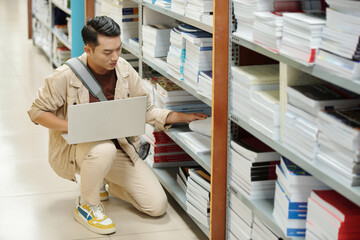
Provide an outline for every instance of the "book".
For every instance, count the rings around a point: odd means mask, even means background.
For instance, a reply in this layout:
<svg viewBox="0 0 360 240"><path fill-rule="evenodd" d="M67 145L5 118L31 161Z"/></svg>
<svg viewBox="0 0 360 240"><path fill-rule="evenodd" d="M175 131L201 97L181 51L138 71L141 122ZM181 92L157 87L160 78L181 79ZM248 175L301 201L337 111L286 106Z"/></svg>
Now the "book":
<svg viewBox="0 0 360 240"><path fill-rule="evenodd" d="M183 132L178 134L179 138L186 143L189 148L196 154L204 154L206 155L211 154L211 137L206 136L195 132Z"/></svg>
<svg viewBox="0 0 360 240"><path fill-rule="evenodd" d="M257 162L272 161L279 160L280 158L280 154L276 152L271 148L267 145L255 137L247 137L245 138L235 139L231 140L230 146L233 149L238 153L240 154L252 162Z"/></svg>
<svg viewBox="0 0 360 240"><path fill-rule="evenodd" d="M189 174L190 178L196 182L197 184L201 186L209 192L211 191L211 189L210 184L211 180L210 176L205 170L199 169L190 168L189 170Z"/></svg>

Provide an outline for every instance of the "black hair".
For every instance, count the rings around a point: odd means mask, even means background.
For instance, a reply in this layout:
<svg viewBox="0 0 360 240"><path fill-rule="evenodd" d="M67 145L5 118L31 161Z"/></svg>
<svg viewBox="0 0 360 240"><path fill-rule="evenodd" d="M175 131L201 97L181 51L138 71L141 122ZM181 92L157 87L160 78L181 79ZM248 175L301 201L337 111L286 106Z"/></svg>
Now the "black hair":
<svg viewBox="0 0 360 240"><path fill-rule="evenodd" d="M96 16L96 17L89 19L86 24L83 28L81 32L82 37L85 44L85 45L88 44L95 48L99 44L98 39L98 34L110 37L119 36L120 36L121 32L120 26L111 18L106 16Z"/></svg>

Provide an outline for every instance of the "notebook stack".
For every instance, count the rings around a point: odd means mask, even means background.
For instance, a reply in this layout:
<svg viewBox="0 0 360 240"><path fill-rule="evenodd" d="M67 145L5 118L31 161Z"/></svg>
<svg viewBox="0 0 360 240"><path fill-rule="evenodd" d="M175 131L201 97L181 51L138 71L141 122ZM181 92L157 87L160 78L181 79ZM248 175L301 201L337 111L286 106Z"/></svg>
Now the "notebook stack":
<svg viewBox="0 0 360 240"><path fill-rule="evenodd" d="M319 113L319 118L318 122L320 131L319 138L319 152L316 160L326 167L341 175L343 177L341 181L354 186L360 186L360 159L359 155L360 137L360 107L354 107L352 108L329 109Z"/></svg>
<svg viewBox="0 0 360 240"><path fill-rule="evenodd" d="M180 187L184 192L185 194L187 191L187 181L189 174L189 168L191 167L179 166L177 176L177 182Z"/></svg>
<svg viewBox="0 0 360 240"><path fill-rule="evenodd" d="M324 239L328 239L351 240L360 239L360 230L359 226L360 216L360 207L347 199L345 197L333 190L329 190L325 191L313 191L310 196L308 206L308 211L306 227L307 227L306 236L306 240Z"/></svg>
<svg viewBox="0 0 360 240"><path fill-rule="evenodd" d="M300 13L283 13L283 18L284 24L283 31L283 35L280 48L280 54L286 56L307 66L313 65L315 61L316 54L320 45L321 40L322 30L325 25L325 20L323 16L319 15Z"/></svg>
<svg viewBox="0 0 360 240"><path fill-rule="evenodd" d="M197 88L198 82L198 77L201 71L208 71L212 70L212 34L206 32L201 30L190 33L181 33L186 40L186 56L184 68L184 82L195 89Z"/></svg>
<svg viewBox="0 0 360 240"><path fill-rule="evenodd" d="M179 146L163 132L159 132L152 126L146 123L145 134L143 137L146 141L150 143L151 147L147 160L146 160L150 166L155 168L158 167L163 167L186 166L197 166L198 164Z"/></svg>
<svg viewBox="0 0 360 240"><path fill-rule="evenodd" d="M205 170L199 167L200 168L189 168L189 176L187 179L186 204L187 209L187 213L202 224L208 229L210 225L210 190L211 192L210 183L211 182L210 175Z"/></svg>
<svg viewBox="0 0 360 240"><path fill-rule="evenodd" d="M301 154L305 156L308 161L314 161L318 150L318 138L319 130L317 122L317 117L320 110L331 108L337 108L347 106L357 106L360 102L358 98L359 96L351 92L331 84L322 82L320 83L314 83L303 85L289 86L287 87L288 103L284 121L284 129L283 142L296 150Z"/></svg>
<svg viewBox="0 0 360 240"><path fill-rule="evenodd" d="M185 12L185 16L201 22L202 20L202 14L207 13L212 13L213 11L213 0L187 0L187 3Z"/></svg>
<svg viewBox="0 0 360 240"><path fill-rule="evenodd" d="M171 26L169 26L161 24L156 24L154 25L142 25L143 43L142 49L143 51L144 56L146 56L152 58L164 57L167 56L170 44L170 36Z"/></svg>
<svg viewBox="0 0 360 240"><path fill-rule="evenodd" d="M321 190L328 189L327 186L289 160L282 156L280 164L276 168L277 177L275 194L273 215L286 237L305 237L306 227L306 218L308 206L307 205L308 198L312 190Z"/></svg>
<svg viewBox="0 0 360 240"><path fill-rule="evenodd" d="M253 224L253 220L254 216L252 210L248 207L239 199L232 193L230 193L230 208L228 208L229 220L228 219L229 225L230 236L232 234L235 238L233 239L251 239L252 233Z"/></svg>
<svg viewBox="0 0 360 240"><path fill-rule="evenodd" d="M231 67L232 79L230 89L230 108L233 114L241 118L247 122L249 122L251 103L250 99L253 92L258 91L272 90L279 89L279 65L264 65L242 66L235 66Z"/></svg>
<svg viewBox="0 0 360 240"><path fill-rule="evenodd" d="M111 17L114 21L118 23L121 29L121 40L127 40L131 38L135 38L138 37L138 4L128 0L128 1L125 0L120 2L116 3L108 1L101 1L101 12L100 10L101 15L105 15Z"/></svg>
<svg viewBox="0 0 360 240"><path fill-rule="evenodd" d="M266 91L254 91L251 96L251 104L249 124L263 134L271 139L276 140L280 140L280 105L279 100L280 102L279 90L268 90Z"/></svg>
<svg viewBox="0 0 360 240"><path fill-rule="evenodd" d="M171 7L171 11L172 11L181 15L185 15L185 11L187 2L187 0L172 0Z"/></svg>
<svg viewBox="0 0 360 240"><path fill-rule="evenodd" d="M270 227L268 226L255 215L254 218L253 228L252 235L252 240L282 240L282 238L273 232L272 231Z"/></svg>
<svg viewBox="0 0 360 240"><path fill-rule="evenodd" d="M282 14L277 13L273 12L254 12L255 17L253 35L254 42L267 49L276 53L279 51L280 43L282 38L283 24L283 19Z"/></svg>
<svg viewBox="0 0 360 240"><path fill-rule="evenodd" d="M183 74L185 59L186 52L185 45L185 39L182 35L182 32L194 32L198 31L198 29L189 25L185 24L182 24L177 27L171 29L170 36L170 45L171 43L167 57L167 66L168 64L167 72L174 77L179 80L183 81L184 79Z"/></svg>
<svg viewBox="0 0 360 240"><path fill-rule="evenodd" d="M205 104L177 85L168 79L164 77L157 77L155 85L153 92L154 99L154 103L157 107L164 108L178 112L191 113L203 113L211 117L211 107Z"/></svg>
<svg viewBox="0 0 360 240"><path fill-rule="evenodd" d="M253 41L253 25L255 18L254 12L273 11L274 9L274 0L256 0L252 1L246 0L233 0L234 8L234 14L237 21L237 28L235 33L233 34L250 41Z"/></svg>
<svg viewBox="0 0 360 240"><path fill-rule="evenodd" d="M276 177L275 170L276 164L278 164L280 159L280 155L261 141L254 137L244 137L237 140L231 140L230 158L229 159L231 168L230 169L230 182L233 187L249 199L271 199L274 197L275 183Z"/></svg>
<svg viewBox="0 0 360 240"><path fill-rule="evenodd" d="M360 27L359 25L360 17L359 13L360 9L360 3L357 1L345 1L327 0L329 7L326 11L326 24L322 36L322 41L320 45L320 51L315 63L324 68L336 73L341 76L352 79L360 79Z"/></svg>
<svg viewBox="0 0 360 240"><path fill-rule="evenodd" d="M212 99L212 71L201 71L199 75L198 80L197 93L209 99Z"/></svg>

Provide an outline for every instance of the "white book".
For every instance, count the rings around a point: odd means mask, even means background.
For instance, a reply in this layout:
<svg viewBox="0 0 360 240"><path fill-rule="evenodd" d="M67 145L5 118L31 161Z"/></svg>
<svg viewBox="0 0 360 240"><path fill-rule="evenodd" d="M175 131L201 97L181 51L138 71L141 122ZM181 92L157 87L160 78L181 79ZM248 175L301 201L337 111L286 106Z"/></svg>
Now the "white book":
<svg viewBox="0 0 360 240"><path fill-rule="evenodd" d="M179 138L187 144L190 149L194 151L194 153L199 154L204 154L206 155L211 154L211 137L206 136L195 132L184 132L178 134Z"/></svg>

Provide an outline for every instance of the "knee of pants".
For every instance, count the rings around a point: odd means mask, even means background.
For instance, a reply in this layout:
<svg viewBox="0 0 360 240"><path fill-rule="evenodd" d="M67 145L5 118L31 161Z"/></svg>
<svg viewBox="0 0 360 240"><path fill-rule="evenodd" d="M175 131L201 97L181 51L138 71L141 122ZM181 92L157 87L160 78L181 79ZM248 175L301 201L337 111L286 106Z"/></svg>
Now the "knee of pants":
<svg viewBox="0 0 360 240"><path fill-rule="evenodd" d="M166 195L164 193L164 197L159 198L158 197L156 201L153 201L152 205L152 209L148 209L144 211L147 214L153 217L157 217L161 216L165 214L167 209L168 203Z"/></svg>
<svg viewBox="0 0 360 240"><path fill-rule="evenodd" d="M116 156L116 152L117 150L115 146L112 142L106 142L101 144L100 144L95 147L89 152L88 157L89 158L97 159L101 160L98 162L101 163L98 167L100 168L102 167L107 168L111 167L112 163Z"/></svg>

